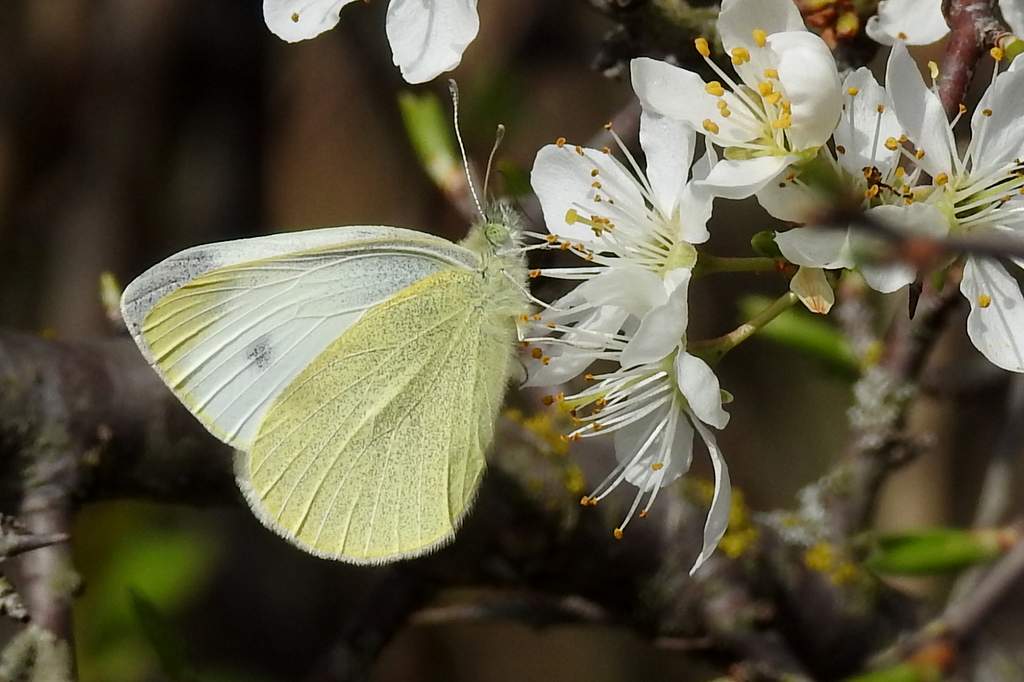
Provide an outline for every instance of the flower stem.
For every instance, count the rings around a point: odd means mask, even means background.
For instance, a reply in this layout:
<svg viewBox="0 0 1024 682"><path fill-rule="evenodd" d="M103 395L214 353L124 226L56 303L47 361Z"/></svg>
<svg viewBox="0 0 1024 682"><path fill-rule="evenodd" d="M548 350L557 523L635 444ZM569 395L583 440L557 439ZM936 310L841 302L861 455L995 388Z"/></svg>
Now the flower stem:
<svg viewBox="0 0 1024 682"><path fill-rule="evenodd" d="M712 339L694 342L688 345L689 351L701 357L711 365L715 365L731 350L749 338L799 301L797 295L792 292L787 292L749 320L732 331L722 336Z"/></svg>
<svg viewBox="0 0 1024 682"><path fill-rule="evenodd" d="M731 272L778 272L785 261L778 259L766 257L723 257L715 256L700 252L694 271L694 276L701 276L718 273Z"/></svg>

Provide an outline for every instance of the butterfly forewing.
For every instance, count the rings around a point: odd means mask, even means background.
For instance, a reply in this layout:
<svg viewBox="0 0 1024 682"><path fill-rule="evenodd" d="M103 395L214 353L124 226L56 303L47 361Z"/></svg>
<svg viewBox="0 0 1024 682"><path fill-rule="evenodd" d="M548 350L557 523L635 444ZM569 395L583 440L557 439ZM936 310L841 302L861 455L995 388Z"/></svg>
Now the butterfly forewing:
<svg viewBox="0 0 1024 682"><path fill-rule="evenodd" d="M273 400L317 356L374 305L431 274L453 268L467 271L476 265L476 255L449 242L420 233L388 227L350 227L279 235L198 247L169 258L135 280L125 292L122 305L128 327L145 355L184 404L218 437L241 450L248 447Z"/></svg>
<svg viewBox="0 0 1024 682"><path fill-rule="evenodd" d="M251 505L265 524L315 554L371 564L421 554L450 539L473 500L485 464L484 453L491 441L512 357L515 329L512 319L487 312L487 291L478 272L454 268L432 274L375 306L311 362L273 402L248 454L239 456L239 480Z"/></svg>

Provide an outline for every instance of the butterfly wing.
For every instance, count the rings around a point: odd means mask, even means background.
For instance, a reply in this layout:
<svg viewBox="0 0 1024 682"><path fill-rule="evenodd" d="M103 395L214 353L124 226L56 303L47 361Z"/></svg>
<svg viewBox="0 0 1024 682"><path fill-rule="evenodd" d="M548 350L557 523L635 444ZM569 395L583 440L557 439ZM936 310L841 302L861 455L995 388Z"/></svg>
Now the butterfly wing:
<svg viewBox="0 0 1024 682"><path fill-rule="evenodd" d="M467 273L478 265L477 255L448 241L419 232L389 227L343 227L282 234L201 246L183 251L148 270L125 289L121 308L128 328L144 355L179 398L211 432L230 445L244 450L250 447L258 427L276 397L316 358L374 305L426 277L453 268Z"/></svg>
<svg viewBox="0 0 1024 682"><path fill-rule="evenodd" d="M512 362L515 328L512 318L488 313L488 293L478 273L454 268L430 275L373 308L326 349L274 400L248 454L240 454L237 466L239 480L251 506L266 525L313 554L362 563L377 563L422 554L450 539L473 500L484 466L484 453L493 438L493 427Z"/></svg>

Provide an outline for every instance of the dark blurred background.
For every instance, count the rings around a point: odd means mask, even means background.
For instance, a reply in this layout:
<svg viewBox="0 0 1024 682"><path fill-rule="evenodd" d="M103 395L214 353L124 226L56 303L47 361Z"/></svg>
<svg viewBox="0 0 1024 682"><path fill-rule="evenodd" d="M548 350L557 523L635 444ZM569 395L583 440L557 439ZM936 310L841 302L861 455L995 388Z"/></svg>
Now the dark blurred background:
<svg viewBox="0 0 1024 682"><path fill-rule="evenodd" d="M385 224L415 227L457 240L467 225L420 169L403 129L395 96L408 88L392 65L384 34L385 1L348 5L337 28L313 41L286 45L265 29L259 0L5 0L0 28L0 324L59 338L80 339L114 335L99 298L100 273L110 270L124 283L165 256L194 244L329 224ZM128 500L87 506L76 521L74 552L85 585L74 612L78 666L84 682L173 679L173 661L187 661L187 679L275 681L313 679L330 658L349 607L384 574L378 569L349 567L309 557L262 528L243 506L196 510ZM482 0L481 32L456 72L464 98L464 129L471 157L485 159L498 121L509 129L501 155L509 172L528 172L537 148L559 136L585 142L632 100L628 84L591 68L611 23L582 1ZM732 423L721 439L737 487L756 511L791 506L798 490L828 470L845 445L851 381L803 356L756 339L735 352L721 368L722 385L735 395ZM378 682L405 680L701 680L716 674L684 653L661 651L627 633L593 627L547 627L497 624L410 626L386 649L373 674ZM969 370L977 380L966 396L933 401L915 412L915 421L940 444L934 452L892 479L882 508L883 526L900 527L968 519L981 467L976 458L995 437L1006 388L963 343L960 325L944 350L954 379ZM786 285L777 277L742 275L702 280L692 294L693 337L724 333L739 320L735 301L740 293L780 294ZM721 206L712 225L712 250L723 255L749 255L749 236L773 224L750 203ZM424 88L448 96L443 79ZM708 476L707 462L697 462L695 476ZM606 456L579 448L570 457ZM905 300L895 300L892 315L905 310Z"/></svg>

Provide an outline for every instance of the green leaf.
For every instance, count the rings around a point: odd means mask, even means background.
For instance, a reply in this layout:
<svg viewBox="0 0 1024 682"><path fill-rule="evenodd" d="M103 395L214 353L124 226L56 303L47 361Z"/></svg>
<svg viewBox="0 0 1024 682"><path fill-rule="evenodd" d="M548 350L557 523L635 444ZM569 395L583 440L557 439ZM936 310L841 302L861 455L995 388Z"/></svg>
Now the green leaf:
<svg viewBox="0 0 1024 682"><path fill-rule="evenodd" d="M406 132L423 169L435 184L445 190L456 187L463 182L460 158L453 136L450 121L438 97L432 94L417 95L410 92L405 92L399 95L398 101Z"/></svg>
<svg viewBox="0 0 1024 682"><path fill-rule="evenodd" d="M992 561L1004 552L1005 543L1001 541L1001 532L992 530L969 530L938 528L901 533L885 534L869 537L871 552L863 563L868 569L883 575L932 575L956 572L975 565Z"/></svg>
<svg viewBox="0 0 1024 682"><path fill-rule="evenodd" d="M846 378L853 380L860 376L861 368L858 359L843 334L822 316L815 315L801 308L793 308L782 313L758 332L758 336L791 348L810 356L822 362L831 370ZM741 314L744 319L749 319L771 304L772 300L762 296L748 296L741 299L739 305Z"/></svg>

